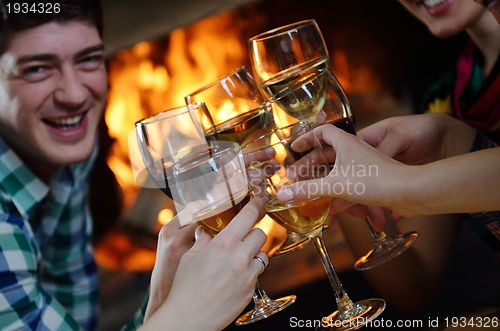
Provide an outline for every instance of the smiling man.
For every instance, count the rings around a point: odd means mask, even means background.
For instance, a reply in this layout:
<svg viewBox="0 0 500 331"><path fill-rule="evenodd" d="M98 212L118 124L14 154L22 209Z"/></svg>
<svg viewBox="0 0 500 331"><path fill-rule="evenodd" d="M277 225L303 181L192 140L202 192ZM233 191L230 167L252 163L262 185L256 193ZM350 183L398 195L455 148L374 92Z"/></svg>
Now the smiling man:
<svg viewBox="0 0 500 331"><path fill-rule="evenodd" d="M98 1L65 1L64 7L58 15L15 12L13 7L4 7L2 17L7 17L0 26L0 330L20 329L77 330L95 330L97 326L97 310L98 292L96 268L89 243L92 228L90 213L87 207L88 180L97 151L96 144L97 127L103 116L107 92L107 80L102 39L102 13Z"/></svg>
<svg viewBox="0 0 500 331"><path fill-rule="evenodd" d="M104 62L104 48L96 27L76 21L66 23L52 22L17 33L11 42L7 52L1 57L3 91L8 109L0 110L0 131L2 137L30 168L38 172L42 179L46 180L61 166L82 162L90 157L95 144L97 126L102 116L106 101L107 83Z"/></svg>

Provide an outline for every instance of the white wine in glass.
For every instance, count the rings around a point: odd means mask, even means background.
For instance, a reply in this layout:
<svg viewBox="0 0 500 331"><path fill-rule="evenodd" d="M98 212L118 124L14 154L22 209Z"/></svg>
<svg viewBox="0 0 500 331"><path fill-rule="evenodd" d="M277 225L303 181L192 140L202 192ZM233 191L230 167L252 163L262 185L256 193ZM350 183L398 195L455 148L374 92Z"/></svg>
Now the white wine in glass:
<svg viewBox="0 0 500 331"><path fill-rule="evenodd" d="M337 310L323 320L319 330L354 330L360 328L370 320L376 318L386 307L385 301L381 299L369 299L354 303L348 296L339 280L329 257L323 240L322 227L327 218L330 208L331 198L325 197L316 198L302 203L291 204L283 203L277 199L277 192L286 186L298 181L325 177L329 172L328 161L319 142L315 137L309 124L304 121L282 128L279 135L281 138L278 142L265 146L257 140L242 147L241 154L243 159L251 159L258 155L264 154L269 155L268 161L256 163L255 168L248 170L255 171L259 170L266 177L261 186L252 187L252 193L257 196L267 198L267 202L264 208L270 217L283 226L293 231L310 237L314 242L326 271L334 292L337 305ZM308 142L306 150L303 143L293 144L298 138ZM296 146L300 146L301 150L296 150Z"/></svg>
<svg viewBox="0 0 500 331"><path fill-rule="evenodd" d="M271 126L264 114L264 110L262 104L264 100L257 87L252 76L246 67L243 66L192 92L184 98L187 104L198 102L204 102L207 110L201 121L205 135L208 140L222 140L235 142L239 144L243 144L248 140L253 140L261 135L270 131Z"/></svg>
<svg viewBox="0 0 500 331"><path fill-rule="evenodd" d="M333 125L351 134L356 135L356 128L350 106L347 98L340 84L335 77L328 69L309 77L293 87L274 96L266 102L265 107L272 124L275 128L279 128L279 123L291 123L302 120L308 120L310 124L314 127L327 124ZM371 269L399 255L412 246L419 236L418 232L408 232L392 238L388 237L384 232L378 232L374 230L369 215L365 220L369 228L374 244L374 248L356 262L354 268L359 271ZM319 110L315 109L310 111L316 113L312 121L311 117L301 118L296 118L290 115L289 108L289 104L299 104L307 107L307 102L302 102L309 95L313 96L317 88L320 84L326 96ZM311 103L315 101L312 96L311 98ZM305 109L303 113L309 113Z"/></svg>
<svg viewBox="0 0 500 331"><path fill-rule="evenodd" d="M184 162L176 164L173 171L173 176L178 188L182 202L193 218L210 234L214 236L224 229L236 215L250 200L248 181L245 169L232 147L213 153L205 153L193 162ZM267 296L257 280L254 298L255 308L236 319L236 324L243 325L258 321L281 311L296 301L296 296L292 295L273 300Z"/></svg>
<svg viewBox="0 0 500 331"><path fill-rule="evenodd" d="M265 86L270 87L262 90L265 96L269 97L280 91L288 85L293 82L293 79L288 80L284 80L285 77L296 77L307 76L316 71L321 71L329 67L329 57L327 47L321 32L315 20L311 19L294 23L288 25L264 32L253 37L248 41L252 66L256 81L259 87Z"/></svg>
<svg viewBox="0 0 500 331"><path fill-rule="evenodd" d="M267 203L264 208L267 214L275 221L279 224L288 229L299 234L308 235L315 232L320 231L328 215L331 201L331 198L327 197L320 197L305 202L293 204L282 204L278 199L273 199Z"/></svg>
<svg viewBox="0 0 500 331"><path fill-rule="evenodd" d="M300 82L329 68L328 51L320 30L315 20L306 20L265 32L249 39L250 56L257 83L263 95L270 98L291 88ZM303 99L301 103L288 103L285 108L291 117L306 119L311 122L315 114L320 109L325 97L322 86L318 84L313 95Z"/></svg>
<svg viewBox="0 0 500 331"><path fill-rule="evenodd" d="M206 110L201 117L201 123L206 139L211 142L229 141L242 145L259 137L271 132L271 124L262 104L264 99L247 67L243 66L194 91L185 97L186 103L205 102ZM275 258L302 248L305 244L309 243L309 239L288 231L284 242L278 241L274 243L279 246L270 248L271 258Z"/></svg>
<svg viewBox="0 0 500 331"><path fill-rule="evenodd" d="M301 81L313 76L322 71L327 69L328 57L321 57L321 58L302 63L278 73L271 78L263 82L259 86L262 92L269 98L279 93L287 90L296 85Z"/></svg>
<svg viewBox="0 0 500 331"><path fill-rule="evenodd" d="M264 108L261 105L261 107L229 119L217 124L213 127L207 128L205 130L205 137L210 141L229 141L237 143L241 145L258 137L270 131L271 127L269 119L265 114Z"/></svg>

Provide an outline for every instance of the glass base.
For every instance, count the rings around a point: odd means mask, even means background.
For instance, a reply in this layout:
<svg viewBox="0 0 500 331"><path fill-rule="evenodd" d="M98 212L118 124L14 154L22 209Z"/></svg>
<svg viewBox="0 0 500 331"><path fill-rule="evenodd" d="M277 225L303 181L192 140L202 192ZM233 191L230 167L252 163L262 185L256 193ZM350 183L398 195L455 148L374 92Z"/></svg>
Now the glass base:
<svg viewBox="0 0 500 331"><path fill-rule="evenodd" d="M282 298L276 299L266 303L263 303L261 307L256 307L252 310L239 317L235 322L235 324L240 326L245 325L261 320L281 311L286 308L290 305L296 301L296 295L291 295Z"/></svg>
<svg viewBox="0 0 500 331"><path fill-rule="evenodd" d="M287 238L285 241L280 247L270 254L269 258L271 259L284 256L295 251L300 249L311 242L309 237L296 233L287 230ZM325 224L322 229L322 233L324 234L329 230L329 225Z"/></svg>
<svg viewBox="0 0 500 331"><path fill-rule="evenodd" d="M336 311L321 321L321 325L316 328L316 331L337 330L356 330L364 326L369 321L380 315L386 307L386 302L382 299L368 299L354 303L352 308L346 310L339 314L339 311Z"/></svg>
<svg viewBox="0 0 500 331"><path fill-rule="evenodd" d="M415 242L419 235L419 232L409 232L390 239L384 239L379 243L375 243L375 247L366 255L362 257L355 263L354 268L359 271L367 270L377 266L399 255L409 248Z"/></svg>

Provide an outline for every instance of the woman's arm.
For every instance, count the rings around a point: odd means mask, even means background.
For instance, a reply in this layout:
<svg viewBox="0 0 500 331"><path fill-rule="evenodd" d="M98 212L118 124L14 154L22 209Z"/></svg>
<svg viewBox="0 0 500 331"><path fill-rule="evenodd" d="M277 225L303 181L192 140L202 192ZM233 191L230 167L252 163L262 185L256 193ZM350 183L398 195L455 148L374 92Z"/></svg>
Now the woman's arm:
<svg viewBox="0 0 500 331"><path fill-rule="evenodd" d="M332 126L321 126L314 130L319 139L331 146L336 154L335 166L327 178L301 182L288 186L278 194L280 200L290 202L305 201L312 198L325 195L338 198L331 203L336 211L336 205L345 205L343 199L353 203L385 207L401 216L413 217L420 215L500 210L500 191L496 188L500 187L500 149L494 148L440 160L426 165L412 166L401 163L381 153L374 148L358 138Z"/></svg>
<svg viewBox="0 0 500 331"><path fill-rule="evenodd" d="M412 208L416 214L429 215L447 213L469 213L500 210L500 148L492 148L442 160L428 164L412 168L409 175L413 177L409 186L409 194L406 199L414 202Z"/></svg>

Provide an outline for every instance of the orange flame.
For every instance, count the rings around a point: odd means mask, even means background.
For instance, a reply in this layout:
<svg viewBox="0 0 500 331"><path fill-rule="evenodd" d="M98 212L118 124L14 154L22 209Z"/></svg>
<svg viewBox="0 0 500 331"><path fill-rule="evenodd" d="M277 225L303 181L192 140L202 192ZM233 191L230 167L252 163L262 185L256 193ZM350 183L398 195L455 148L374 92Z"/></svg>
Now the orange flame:
<svg viewBox="0 0 500 331"><path fill-rule="evenodd" d="M349 62L345 51L341 49L335 49L331 54L332 71L347 94L351 94L373 92L380 92L380 85L378 80L376 77L374 72L367 64L361 63L354 64Z"/></svg>
<svg viewBox="0 0 500 331"><path fill-rule="evenodd" d="M242 19L236 11L212 16L197 22L189 27L176 29L170 33L167 44L164 40L139 43L130 49L122 51L109 62L109 74L110 87L105 118L110 136L115 140L107 160L109 166L114 173L124 194L124 210L131 208L141 187L136 183L130 162L128 143L128 136L134 128L134 123L148 115L185 104L184 96L247 63L248 51L245 39L241 39L235 23ZM120 236L118 240L103 240L104 244L96 249L96 261L109 269L123 268L135 270L153 268L155 251L149 251L149 257L145 258L145 252L131 253L129 249L130 243L125 243L126 239ZM368 67L355 68L356 73L349 66L345 52L336 49L332 54L332 69L347 92L355 93L368 87L372 90L379 87ZM267 216L260 224L266 233L271 233L273 227L279 227ZM159 216L158 224L165 224L175 215L172 211L163 210ZM127 252L125 260L122 255L121 262L105 252L114 251ZM232 110L229 106L220 116L228 116ZM146 263L133 263L134 258L139 258ZM111 235L117 238L116 233Z"/></svg>
<svg viewBox="0 0 500 331"><path fill-rule="evenodd" d="M110 136L116 140L108 159L108 163L124 192L126 209L131 206L139 189L132 172L128 153L128 136L134 128L134 123L148 115L185 104L184 96L236 68L244 64L246 52L245 42L240 40L238 33L231 25L233 13L226 13L207 18L187 28L175 29L169 36L168 52L162 49L160 41L139 43L130 49L120 52L110 63L109 77L110 85L108 108L105 117ZM159 51L166 55L160 55L160 61L157 54Z"/></svg>
<svg viewBox="0 0 500 331"><path fill-rule="evenodd" d="M110 136L115 140L107 161L124 193L124 210L132 206L141 187L136 183L130 163L128 137L134 126L135 122L151 114L185 104L184 97L193 91L243 65L247 56L246 41L239 38L239 31L234 29L234 13L223 13L200 21L187 28L182 28L172 31L168 39L168 52L161 47L161 41L139 43L130 49L121 52L110 61L109 72L110 87L105 118ZM121 236L115 241L120 247L114 247L114 240L103 240L103 244L96 248L96 261L110 269L124 268L133 270L153 268L155 252L150 252L153 257L146 258L143 249L138 255L128 249L131 243L124 243L127 239ZM173 211L164 208L159 214L158 221L161 225L167 223L174 215ZM273 220L267 219L260 223L268 233L275 226ZM138 263L135 268L132 262L135 254L147 263ZM225 117L230 115L233 107L227 107L220 116ZM126 257L123 253L116 256L108 253L114 251L127 252ZM113 232L110 236L116 239L117 235Z"/></svg>

